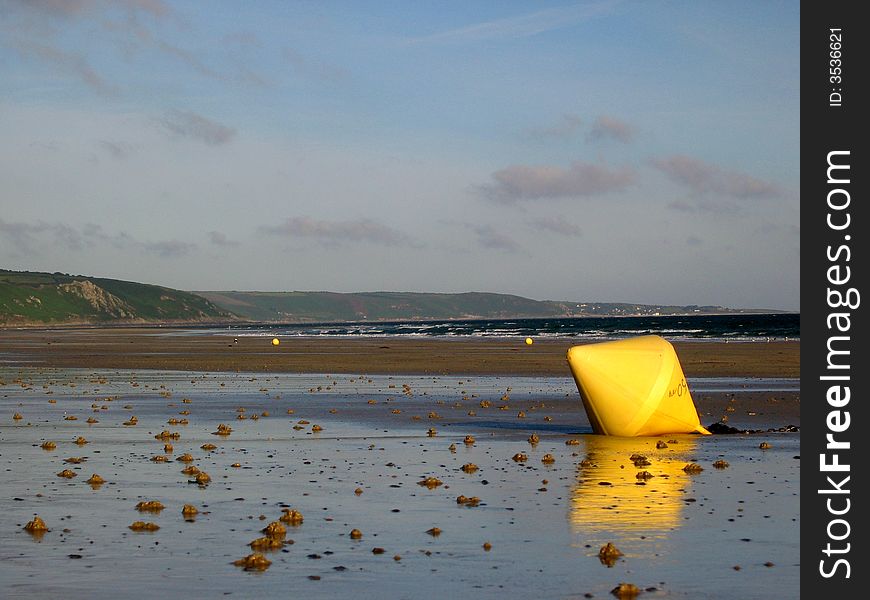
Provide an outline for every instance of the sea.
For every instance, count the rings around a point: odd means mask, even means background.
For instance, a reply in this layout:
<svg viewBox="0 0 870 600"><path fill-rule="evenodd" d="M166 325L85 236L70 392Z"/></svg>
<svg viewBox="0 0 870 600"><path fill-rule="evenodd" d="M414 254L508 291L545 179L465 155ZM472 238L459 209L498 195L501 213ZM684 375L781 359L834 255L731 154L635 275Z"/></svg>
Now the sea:
<svg viewBox="0 0 870 600"><path fill-rule="evenodd" d="M210 327L201 332L230 332L237 336L372 337L411 337L434 338L493 337L573 338L595 340L606 340L653 334L673 340L743 341L800 340L800 313L770 313L766 314L747 314L624 316L559 318L493 319L446 320L284 324L271 323L232 325L218 329Z"/></svg>

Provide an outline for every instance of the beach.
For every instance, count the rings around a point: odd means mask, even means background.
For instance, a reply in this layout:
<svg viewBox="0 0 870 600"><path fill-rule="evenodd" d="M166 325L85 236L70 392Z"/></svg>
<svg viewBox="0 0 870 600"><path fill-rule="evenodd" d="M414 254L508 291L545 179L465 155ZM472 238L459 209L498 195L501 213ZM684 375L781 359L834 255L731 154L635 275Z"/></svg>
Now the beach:
<svg viewBox="0 0 870 600"><path fill-rule="evenodd" d="M278 347L270 345L271 336L238 336L213 330L205 333L195 329L149 328L105 328L0 330L0 359L30 362L35 366L57 367L306 373L340 373L470 375L557 376L567 375L566 353L569 346L589 340L539 338L531 345L525 344L523 338L421 338L284 337ZM801 343L797 340L760 342L688 341L675 340L674 344L687 377L799 377Z"/></svg>
<svg viewBox="0 0 870 600"><path fill-rule="evenodd" d="M4 597L145 598L159 590L196 597L283 597L288 593L317 597L403 598L608 597L621 582L636 585L644 598L782 598L799 596L799 342L675 342L702 424L722 422L751 434L620 438L593 435L564 359L571 340L473 339L449 340L282 338L276 347L269 338L158 328L0 330L0 490L0 588ZM272 563L263 570L233 564L254 552L250 545L275 521L287 531L261 553ZM610 541L623 554L611 560L600 559L598 551ZM38 514L49 529L40 535L23 529ZM137 520L160 527L150 532L129 529ZM210 475L198 484L188 465ZM164 508L148 511L139 504L156 501ZM98 473L106 483L87 484ZM286 518L295 509L303 520ZM199 512L182 514L187 504Z"/></svg>

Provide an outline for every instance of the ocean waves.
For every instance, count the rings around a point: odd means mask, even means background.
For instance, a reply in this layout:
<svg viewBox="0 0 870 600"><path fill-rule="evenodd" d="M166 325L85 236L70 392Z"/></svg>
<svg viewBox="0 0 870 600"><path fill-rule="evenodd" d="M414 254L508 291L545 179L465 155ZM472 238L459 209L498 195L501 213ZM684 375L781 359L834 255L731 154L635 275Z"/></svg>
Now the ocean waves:
<svg viewBox="0 0 870 600"><path fill-rule="evenodd" d="M557 318L420 321L288 324L269 323L236 325L228 327L236 336L335 337L473 338L505 338L522 337L545 338L571 338L595 340L619 339L641 335L659 335L668 339L749 341L770 340L795 340L800 338L800 315L793 313L746 314L667 316Z"/></svg>

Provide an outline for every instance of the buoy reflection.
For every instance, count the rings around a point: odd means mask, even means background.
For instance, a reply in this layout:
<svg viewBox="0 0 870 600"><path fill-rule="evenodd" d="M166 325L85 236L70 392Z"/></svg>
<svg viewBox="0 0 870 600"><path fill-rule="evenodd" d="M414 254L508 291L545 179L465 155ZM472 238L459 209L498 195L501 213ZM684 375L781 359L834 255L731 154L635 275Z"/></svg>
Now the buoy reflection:
<svg viewBox="0 0 870 600"><path fill-rule="evenodd" d="M576 483L573 487L569 519L575 532L596 539L600 533L610 537L632 538L645 537L663 537L671 530L680 526L684 500L691 487L691 477L683 469L697 448L697 439L690 435L627 438L587 434L584 438L586 453L577 467ZM664 440L674 440L661 449L655 446ZM648 461L632 460L632 455L643 455Z"/></svg>

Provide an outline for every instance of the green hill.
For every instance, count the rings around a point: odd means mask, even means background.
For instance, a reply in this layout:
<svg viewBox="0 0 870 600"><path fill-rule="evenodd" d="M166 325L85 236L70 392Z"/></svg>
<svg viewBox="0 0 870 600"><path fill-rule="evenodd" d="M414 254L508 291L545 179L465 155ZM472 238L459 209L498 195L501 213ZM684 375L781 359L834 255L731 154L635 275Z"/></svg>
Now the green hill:
<svg viewBox="0 0 870 600"><path fill-rule="evenodd" d="M110 279L60 273L23 272L0 270L0 325L9 325L126 323L203 322L233 320L235 316L217 307L202 296L159 286Z"/></svg>
<svg viewBox="0 0 870 600"><path fill-rule="evenodd" d="M342 293L328 292L273 292L197 291L216 305L245 319L256 321L287 322L317 322L411 320L480 319L591 316L662 315L689 314L720 314L758 311L729 309L719 306L680 306L593 302L583 303L533 300L515 295L475 292L453 294L441 293L377 292Z"/></svg>
<svg viewBox="0 0 870 600"><path fill-rule="evenodd" d="M456 294L385 292L338 293L332 292L207 292L197 292L218 306L248 319L259 321L334 321L498 318L565 316L567 307L560 303L543 302L506 294L472 292Z"/></svg>
<svg viewBox="0 0 870 600"><path fill-rule="evenodd" d="M534 300L514 295L478 292L455 293L368 292L348 293L322 292L260 292L220 291L186 292L158 286L111 279L59 273L22 272L0 269L0 326L95 324L183 324L237 321L282 322L315 322L524 318L551 317L750 313L774 311L728 309L720 306L679 306L592 302L585 303Z"/></svg>

